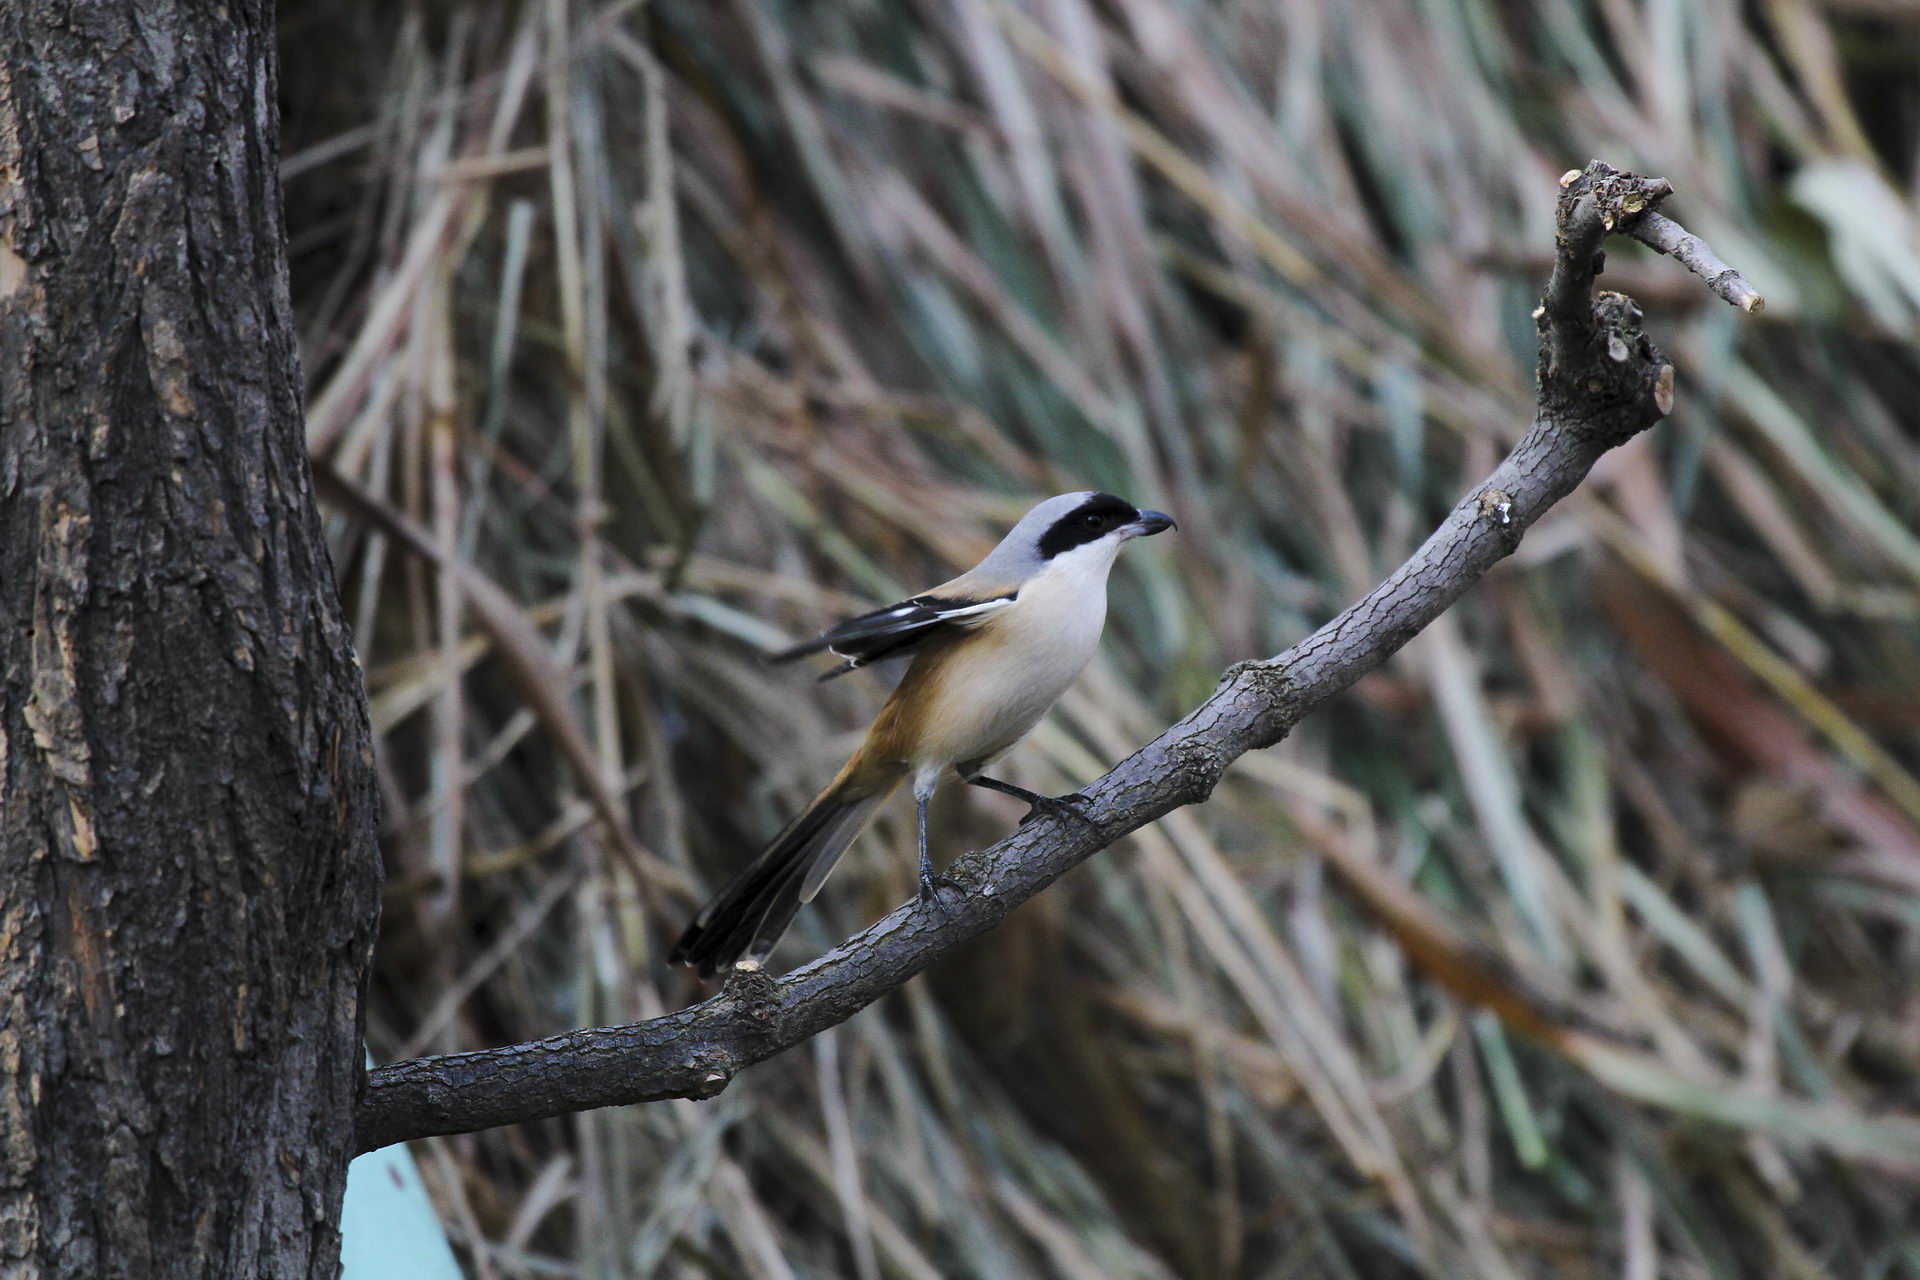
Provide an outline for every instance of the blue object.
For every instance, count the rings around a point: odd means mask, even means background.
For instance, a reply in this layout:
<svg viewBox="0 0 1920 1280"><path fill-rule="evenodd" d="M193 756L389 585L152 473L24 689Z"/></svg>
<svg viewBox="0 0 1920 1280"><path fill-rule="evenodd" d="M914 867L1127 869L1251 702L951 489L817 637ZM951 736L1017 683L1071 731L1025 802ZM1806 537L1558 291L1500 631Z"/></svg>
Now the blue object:
<svg viewBox="0 0 1920 1280"><path fill-rule="evenodd" d="M341 1219L342 1247L342 1280L465 1280L406 1144L398 1144L361 1155L350 1162Z"/></svg>

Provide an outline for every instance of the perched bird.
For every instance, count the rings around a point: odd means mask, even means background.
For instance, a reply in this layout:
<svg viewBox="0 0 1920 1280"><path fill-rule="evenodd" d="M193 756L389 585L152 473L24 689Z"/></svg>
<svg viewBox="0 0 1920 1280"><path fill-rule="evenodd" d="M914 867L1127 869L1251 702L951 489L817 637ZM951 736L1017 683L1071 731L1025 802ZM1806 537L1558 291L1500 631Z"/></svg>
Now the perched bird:
<svg viewBox="0 0 1920 1280"><path fill-rule="evenodd" d="M962 781L1019 798L1036 809L1065 803L984 775L981 770L1028 733L1091 659L1104 626L1108 572L1125 542L1176 527L1172 518L1105 493L1079 492L1052 497L1032 509L976 567L929 592L845 622L775 658L782 661L825 650L844 660L824 680L884 659L911 655L913 660L851 759L819 796L705 906L678 941L669 961L695 966L704 978L735 965L762 962L876 810L902 781L910 781L918 812L919 874L922 898L935 900L939 887L928 856L927 805L939 782L952 769Z"/></svg>

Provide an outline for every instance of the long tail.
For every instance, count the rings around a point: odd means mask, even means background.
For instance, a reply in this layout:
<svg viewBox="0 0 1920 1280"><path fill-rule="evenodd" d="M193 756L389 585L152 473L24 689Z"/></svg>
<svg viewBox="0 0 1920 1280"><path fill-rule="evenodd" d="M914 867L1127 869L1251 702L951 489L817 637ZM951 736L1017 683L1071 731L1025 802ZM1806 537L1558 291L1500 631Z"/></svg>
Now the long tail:
<svg viewBox="0 0 1920 1280"><path fill-rule="evenodd" d="M786 931L802 903L811 900L839 858L899 782L901 773L874 778L855 761L758 855L706 904L677 942L668 962L695 966L704 979L743 961L762 962Z"/></svg>

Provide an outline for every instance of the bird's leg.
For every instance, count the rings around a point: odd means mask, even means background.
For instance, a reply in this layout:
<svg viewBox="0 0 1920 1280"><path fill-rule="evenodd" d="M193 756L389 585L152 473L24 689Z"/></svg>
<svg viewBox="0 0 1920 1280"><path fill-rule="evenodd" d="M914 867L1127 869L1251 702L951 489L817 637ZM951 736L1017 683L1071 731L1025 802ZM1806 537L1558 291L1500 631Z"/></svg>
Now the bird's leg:
<svg viewBox="0 0 1920 1280"><path fill-rule="evenodd" d="M930 797L923 794L916 794L920 892L923 899L936 900L937 896L933 880L933 871L929 852L928 829L928 805Z"/></svg>
<svg viewBox="0 0 1920 1280"><path fill-rule="evenodd" d="M1084 811L1085 806L1091 803L1091 798L1075 792L1062 797L1051 797L996 779L979 774L962 777L966 783L1020 799L1029 805L1029 812L1021 820L1021 825L1025 825L1039 812L1076 817L1084 822L1091 822Z"/></svg>
<svg viewBox="0 0 1920 1280"><path fill-rule="evenodd" d="M960 884L952 878L934 873L929 851L927 811L932 792L931 786L923 790L916 785L915 792L918 826L919 880L919 896L922 903L930 903L945 911L938 894L939 887L960 888Z"/></svg>

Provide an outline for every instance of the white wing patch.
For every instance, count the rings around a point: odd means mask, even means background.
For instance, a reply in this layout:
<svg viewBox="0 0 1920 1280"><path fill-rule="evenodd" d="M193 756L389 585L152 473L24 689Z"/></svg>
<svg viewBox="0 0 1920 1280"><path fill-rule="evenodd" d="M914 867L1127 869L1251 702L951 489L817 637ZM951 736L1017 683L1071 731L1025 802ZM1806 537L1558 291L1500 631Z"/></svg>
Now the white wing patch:
<svg viewBox="0 0 1920 1280"><path fill-rule="evenodd" d="M983 616L1005 609L1014 603L1015 596L1007 596L949 607L908 604L897 607L887 612L904 620L919 615L914 625L925 625L935 622L959 622L967 620L966 625L977 625Z"/></svg>
<svg viewBox="0 0 1920 1280"><path fill-rule="evenodd" d="M1015 602L1017 592L987 599L951 598L926 595L843 622L811 641L776 655L777 662L825 650L845 660L842 665L824 674L821 679L831 678L885 658L903 656L932 638L956 628L972 628Z"/></svg>

